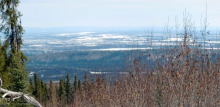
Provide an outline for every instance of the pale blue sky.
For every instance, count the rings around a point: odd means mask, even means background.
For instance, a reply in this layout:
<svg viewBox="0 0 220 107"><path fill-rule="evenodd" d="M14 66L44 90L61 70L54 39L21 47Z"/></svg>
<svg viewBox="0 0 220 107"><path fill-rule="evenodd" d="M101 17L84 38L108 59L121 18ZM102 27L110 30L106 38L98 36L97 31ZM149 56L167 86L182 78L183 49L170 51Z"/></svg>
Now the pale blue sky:
<svg viewBox="0 0 220 107"><path fill-rule="evenodd" d="M195 20L197 26L200 26L201 15L205 13L206 1L208 5L208 18L209 26L220 27L220 0L20 0L19 10L22 12L23 16L22 18L23 26L28 27L57 27L80 26L86 26L109 27L142 27L151 26L155 27L160 26L164 26L167 21L169 15L170 25L174 25L175 17L178 16L180 24L182 21L183 12L186 10L192 15L192 19Z"/></svg>

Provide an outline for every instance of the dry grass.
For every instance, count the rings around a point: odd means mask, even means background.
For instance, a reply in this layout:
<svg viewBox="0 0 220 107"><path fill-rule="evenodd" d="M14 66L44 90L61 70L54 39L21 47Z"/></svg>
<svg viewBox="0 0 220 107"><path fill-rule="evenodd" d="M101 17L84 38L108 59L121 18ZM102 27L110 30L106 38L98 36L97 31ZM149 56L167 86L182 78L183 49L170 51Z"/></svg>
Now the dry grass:
<svg viewBox="0 0 220 107"><path fill-rule="evenodd" d="M114 79L105 80L101 78L96 78L96 81L88 85L84 85L83 90L77 93L73 103L72 102L71 106L89 107L93 106L112 107L118 106L125 107L141 107L145 106L154 107L186 107L184 106L193 107L216 107L220 106L220 56L219 50L209 50L205 49L205 40L201 45L197 41L197 37L194 25L189 17L185 14L183 22L183 33L177 33L176 35L184 39L182 42L176 42L176 45L169 46L173 48L162 47L160 50L164 50L163 54L153 55L149 54L147 59L133 60L133 63L129 65L129 74L121 75L118 74ZM200 34L206 39L206 32L207 25L205 20ZM150 59L154 60L154 64L150 64L145 61ZM167 27L166 26L167 36L171 36ZM148 67L149 65L154 66L153 69ZM178 26L175 27L178 29Z"/></svg>
<svg viewBox="0 0 220 107"><path fill-rule="evenodd" d="M141 107L145 106L154 107L201 107L220 107L220 49L215 50L211 49L209 50L205 49L206 47L205 41L207 34L207 23L205 17L204 23L201 28L201 32L200 34L203 38L204 43L198 42L197 34L194 25L191 21L190 17L186 14L184 14L183 23L183 28L182 32L178 32L179 24L176 24L176 32L175 36L179 38L183 38L182 42L175 41L176 45L161 46L159 54L153 54L152 50L146 55L147 57L140 59L135 59L134 55L130 57L132 57L124 72L128 72L128 74L118 74L114 77L104 78L98 77L92 82L85 82L82 87L82 90L75 92L74 99L72 103L65 105L71 107ZM171 35L168 25L165 28L167 38L169 38ZM149 48L153 46L152 39L152 30L150 34L151 39ZM141 53L136 56L141 56L146 54ZM59 107L64 106L62 105L58 105Z"/></svg>

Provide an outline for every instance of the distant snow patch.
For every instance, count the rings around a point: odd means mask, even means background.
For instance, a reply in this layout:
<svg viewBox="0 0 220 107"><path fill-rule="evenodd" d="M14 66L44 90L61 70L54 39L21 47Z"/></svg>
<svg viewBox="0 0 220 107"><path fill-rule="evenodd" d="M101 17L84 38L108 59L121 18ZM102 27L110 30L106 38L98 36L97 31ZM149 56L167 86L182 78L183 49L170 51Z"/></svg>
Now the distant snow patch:
<svg viewBox="0 0 220 107"><path fill-rule="evenodd" d="M151 49L149 48L107 48L105 49L94 49L92 50L101 51L119 51L132 50L142 50Z"/></svg>
<svg viewBox="0 0 220 107"><path fill-rule="evenodd" d="M90 74L107 74L112 72L94 72L90 71Z"/></svg>
<svg viewBox="0 0 220 107"><path fill-rule="evenodd" d="M29 47L43 47L43 45L29 45Z"/></svg>
<svg viewBox="0 0 220 107"><path fill-rule="evenodd" d="M183 41L183 38L169 38L166 40L161 40L164 41Z"/></svg>
<svg viewBox="0 0 220 107"><path fill-rule="evenodd" d="M54 35L52 36L63 37L69 37L79 35L87 35L95 33L96 32L80 32L76 33L63 33Z"/></svg>

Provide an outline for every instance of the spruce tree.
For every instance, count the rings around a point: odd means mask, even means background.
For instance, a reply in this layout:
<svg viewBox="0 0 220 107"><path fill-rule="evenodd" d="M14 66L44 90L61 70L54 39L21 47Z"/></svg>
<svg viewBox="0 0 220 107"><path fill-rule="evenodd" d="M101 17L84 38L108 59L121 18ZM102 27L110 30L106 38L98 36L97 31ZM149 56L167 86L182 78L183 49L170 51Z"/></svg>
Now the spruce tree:
<svg viewBox="0 0 220 107"><path fill-rule="evenodd" d="M37 94L39 101L42 101L42 90L43 92L42 87L41 81L38 77L37 81L38 85L37 83Z"/></svg>
<svg viewBox="0 0 220 107"><path fill-rule="evenodd" d="M78 80L78 90L81 91L82 89L82 84L80 80Z"/></svg>
<svg viewBox="0 0 220 107"><path fill-rule="evenodd" d="M67 104L69 104L71 100L72 91L71 91L70 78L68 73L67 75L65 85L65 91Z"/></svg>
<svg viewBox="0 0 220 107"><path fill-rule="evenodd" d="M52 107L55 106L56 98L56 92L52 81L50 81L49 86L48 92L49 96L50 105L48 105Z"/></svg>
<svg viewBox="0 0 220 107"><path fill-rule="evenodd" d="M33 94L36 98L37 96L37 91L38 91L37 87L38 83L38 79L37 74L34 74L34 87Z"/></svg>
<svg viewBox="0 0 220 107"><path fill-rule="evenodd" d="M0 73L2 74L5 64L5 60L4 51L3 47L1 43L1 36L0 39Z"/></svg>
<svg viewBox="0 0 220 107"><path fill-rule="evenodd" d="M8 88L9 86L10 80L9 82L8 74L9 76L8 72L5 71L6 67L7 56L5 47L3 46L1 42L1 37L0 39L0 76L4 81L3 88Z"/></svg>
<svg viewBox="0 0 220 107"><path fill-rule="evenodd" d="M34 88L33 82L31 78L29 82L28 91L29 93L33 94Z"/></svg>
<svg viewBox="0 0 220 107"><path fill-rule="evenodd" d="M42 80L41 81L42 96L42 103L43 101L46 107L46 104L49 98L46 84L42 82L44 81Z"/></svg>
<svg viewBox="0 0 220 107"><path fill-rule="evenodd" d="M52 98L54 93L51 91L55 90L53 88L53 83L50 79L48 92L49 96L49 100L52 101Z"/></svg>
<svg viewBox="0 0 220 107"><path fill-rule="evenodd" d="M63 106L65 102L65 93L64 80L60 79L59 88L59 99L62 104Z"/></svg>
<svg viewBox="0 0 220 107"><path fill-rule="evenodd" d="M41 81L38 77L37 74L34 74L34 90L33 94L38 100L42 101L42 86Z"/></svg>
<svg viewBox="0 0 220 107"><path fill-rule="evenodd" d="M21 49L22 41L22 36L24 32L22 25L21 27L21 22L20 17L22 16L20 12L17 9L19 2L19 0L1 0L0 3L0 9L2 22L0 27L0 31L4 33L6 37L6 39L4 45L8 50L8 57L6 65L7 66L6 71L9 74L8 77L11 78L10 83L11 89L15 91L19 91L26 92L28 87L28 74L26 70L25 62L28 60L27 58L20 49Z"/></svg>
<svg viewBox="0 0 220 107"><path fill-rule="evenodd" d="M38 98L38 92L39 88L38 90L39 83L38 82L38 78L37 74L34 74L34 86L33 95Z"/></svg>
<svg viewBox="0 0 220 107"><path fill-rule="evenodd" d="M76 73L74 76L74 91L75 93L78 89L78 81Z"/></svg>

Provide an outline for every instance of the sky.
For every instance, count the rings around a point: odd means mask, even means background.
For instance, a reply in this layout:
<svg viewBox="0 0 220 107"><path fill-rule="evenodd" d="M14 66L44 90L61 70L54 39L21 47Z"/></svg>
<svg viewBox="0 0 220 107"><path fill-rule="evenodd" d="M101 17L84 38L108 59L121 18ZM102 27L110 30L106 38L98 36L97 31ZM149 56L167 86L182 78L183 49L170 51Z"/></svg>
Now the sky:
<svg viewBox="0 0 220 107"><path fill-rule="evenodd" d="M208 22L209 26L218 27L220 26L220 0L20 0L20 4L18 10L23 14L22 18L22 22L24 27L38 27L42 28L57 27L82 26L108 27L145 27L149 26L153 27L162 26L169 22L169 26L175 25L175 18L179 17L178 18L178 23L181 24L183 19L183 12L186 10L191 17L192 21L196 23L197 26L200 26L201 19L203 19L205 15L206 11L206 1L207 3L207 14Z"/></svg>

